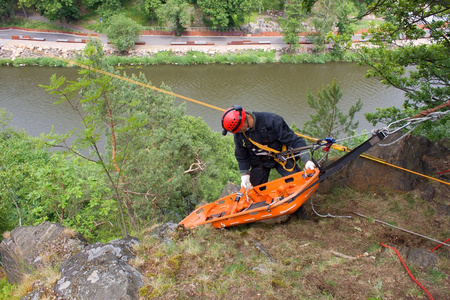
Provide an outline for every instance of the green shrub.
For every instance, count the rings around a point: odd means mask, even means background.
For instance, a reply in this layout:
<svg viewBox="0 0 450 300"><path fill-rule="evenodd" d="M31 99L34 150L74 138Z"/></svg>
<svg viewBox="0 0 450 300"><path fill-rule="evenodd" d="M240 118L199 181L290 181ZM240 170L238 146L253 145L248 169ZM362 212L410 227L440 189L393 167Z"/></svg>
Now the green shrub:
<svg viewBox="0 0 450 300"><path fill-rule="evenodd" d="M0 59L0 66L7 66L14 63L13 62L11 59L10 59Z"/></svg>

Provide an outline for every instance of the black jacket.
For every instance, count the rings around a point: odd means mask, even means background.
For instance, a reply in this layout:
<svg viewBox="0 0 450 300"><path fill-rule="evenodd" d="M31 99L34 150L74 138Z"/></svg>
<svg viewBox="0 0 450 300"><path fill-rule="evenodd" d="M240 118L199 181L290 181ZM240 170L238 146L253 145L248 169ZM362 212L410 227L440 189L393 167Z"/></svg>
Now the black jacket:
<svg viewBox="0 0 450 300"><path fill-rule="evenodd" d="M253 116L254 120L253 128L245 133L246 136L256 142L275 150L282 151L282 145L286 145L288 149L306 146L305 141L291 130L282 117L272 113L264 112L255 112L253 113L247 112ZM263 155L256 155L257 152L261 150L247 139L242 132L234 134L235 150L235 155L239 165L239 168L242 174L247 174L252 166L264 165L265 167L272 168L276 167L277 162L271 157ZM301 158L305 161L308 161L308 156Z"/></svg>

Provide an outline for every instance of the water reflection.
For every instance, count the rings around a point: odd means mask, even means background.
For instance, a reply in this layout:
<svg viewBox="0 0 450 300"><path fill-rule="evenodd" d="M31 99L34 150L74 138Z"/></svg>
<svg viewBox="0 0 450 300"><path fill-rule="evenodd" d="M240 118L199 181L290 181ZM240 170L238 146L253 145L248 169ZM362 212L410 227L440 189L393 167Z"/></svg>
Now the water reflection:
<svg viewBox="0 0 450 300"><path fill-rule="evenodd" d="M376 79L363 77L367 69L352 63L328 63L326 64L303 64L299 65L279 64L251 65L208 65L186 66L151 66L140 68L127 68L123 71L129 74L143 72L153 85L159 86L163 83L169 86L175 93L223 108L238 104L249 110L268 111L282 115L290 125L294 122L300 127L313 112L306 102L308 90L316 96L319 89L330 84L335 78L340 85L343 96L339 108L345 111L360 98L364 104L362 111L355 116L361 122L358 131L365 129L369 130L373 127L364 120L363 112L374 112L376 107L399 106L403 103L403 93L392 88L388 89ZM54 73L73 79L77 77L77 69L73 68L27 67L23 68L9 67L0 67L0 106L5 108L14 115L12 124L27 131L30 135L37 136L43 132L48 133L54 124L56 132L64 132L80 125L77 115L66 105L53 105L54 101L58 100L56 96L48 94L39 84L49 84L50 76ZM202 118L214 131L220 131L220 121L221 112L187 101L187 114ZM184 101L177 99L177 103Z"/></svg>

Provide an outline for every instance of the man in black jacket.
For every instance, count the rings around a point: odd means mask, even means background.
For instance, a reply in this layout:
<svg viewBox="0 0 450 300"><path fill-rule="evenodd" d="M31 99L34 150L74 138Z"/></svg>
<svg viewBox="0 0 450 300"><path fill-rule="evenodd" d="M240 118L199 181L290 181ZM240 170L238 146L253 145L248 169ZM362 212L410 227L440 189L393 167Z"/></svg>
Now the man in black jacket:
<svg viewBox="0 0 450 300"><path fill-rule="evenodd" d="M252 112L246 111L239 106L235 105L224 112L222 118L223 136L230 132L234 134L235 150L235 156L238 162L241 175L241 186L247 190L253 187L267 182L271 169L275 168L282 177L301 171L294 158L290 158L284 162L275 160L272 156L265 155L266 152L271 150L282 151L291 148L298 148L306 145L303 139L295 134L288 126L282 117L272 113L264 112ZM309 153L305 153L300 157L305 163L305 169L314 169L315 165L310 159Z"/></svg>

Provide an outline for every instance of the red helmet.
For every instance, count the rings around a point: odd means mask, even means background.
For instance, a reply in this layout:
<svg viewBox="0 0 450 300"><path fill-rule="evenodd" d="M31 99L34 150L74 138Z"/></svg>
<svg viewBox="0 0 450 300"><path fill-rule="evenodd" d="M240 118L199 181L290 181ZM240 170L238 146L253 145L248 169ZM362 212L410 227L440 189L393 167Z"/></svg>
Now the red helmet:
<svg viewBox="0 0 450 300"><path fill-rule="evenodd" d="M221 119L223 130L222 135L226 135L228 131L234 133L238 132L242 126L246 119L246 113L242 108L241 106L237 105L235 105L224 112Z"/></svg>

